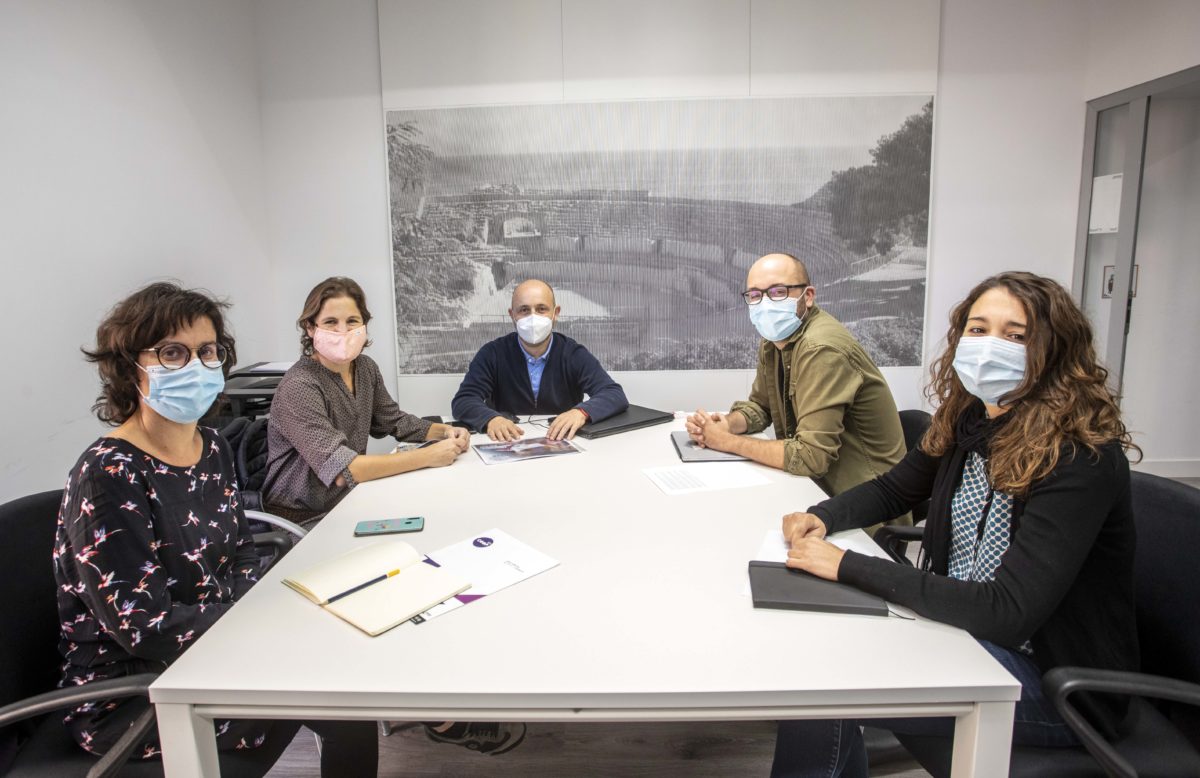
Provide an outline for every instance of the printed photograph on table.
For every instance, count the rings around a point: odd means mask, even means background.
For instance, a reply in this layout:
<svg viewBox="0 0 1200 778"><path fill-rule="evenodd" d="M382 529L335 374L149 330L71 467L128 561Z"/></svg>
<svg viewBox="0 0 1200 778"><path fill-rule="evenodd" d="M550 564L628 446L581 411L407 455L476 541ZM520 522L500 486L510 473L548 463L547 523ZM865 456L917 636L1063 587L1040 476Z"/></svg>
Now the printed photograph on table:
<svg viewBox="0 0 1200 778"><path fill-rule="evenodd" d="M784 250L807 262L819 305L847 325L880 366L920 365L925 296L933 100L927 95L685 100L502 106L387 111L386 120L399 374L463 373L480 344L513 330L507 311L515 283L537 277L554 286L562 313L555 329L583 342L609 370L751 369L758 340L740 296L749 265L762 254Z"/></svg>
<svg viewBox="0 0 1200 778"><path fill-rule="evenodd" d="M553 440L543 437L508 442L476 445L473 448L485 464L490 465L577 453L581 451L569 440Z"/></svg>

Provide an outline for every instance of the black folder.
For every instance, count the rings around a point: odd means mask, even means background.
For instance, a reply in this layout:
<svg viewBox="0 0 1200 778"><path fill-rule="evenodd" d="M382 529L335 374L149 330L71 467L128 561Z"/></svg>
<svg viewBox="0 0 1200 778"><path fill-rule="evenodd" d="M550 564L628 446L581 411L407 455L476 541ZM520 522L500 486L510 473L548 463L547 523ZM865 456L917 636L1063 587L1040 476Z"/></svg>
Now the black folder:
<svg viewBox="0 0 1200 778"><path fill-rule="evenodd" d="M631 404L626 410L600 422L590 422L582 426L577 433L580 437L587 439L593 439L672 421L674 417L673 412L661 411Z"/></svg>
<svg viewBox="0 0 1200 778"><path fill-rule="evenodd" d="M749 573L754 607L881 616L887 616L889 612L886 602L882 599L841 583L825 580L805 572L788 568L782 563L759 561L749 561Z"/></svg>

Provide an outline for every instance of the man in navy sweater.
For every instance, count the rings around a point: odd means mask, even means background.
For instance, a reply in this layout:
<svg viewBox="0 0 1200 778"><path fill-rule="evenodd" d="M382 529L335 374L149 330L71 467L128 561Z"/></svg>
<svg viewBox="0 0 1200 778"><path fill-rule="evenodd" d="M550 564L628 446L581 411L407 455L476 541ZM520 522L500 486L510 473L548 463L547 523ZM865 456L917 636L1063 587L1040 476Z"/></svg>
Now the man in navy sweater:
<svg viewBox="0 0 1200 778"><path fill-rule="evenodd" d="M588 350L569 337L551 331L560 312L551 287L541 280L527 280L515 288L509 313L517 330L485 344L474 357L452 403L452 411L456 419L498 441L518 440L524 433L507 415L556 414L546 436L553 439L571 439L577 430L588 421L601 421L625 410L628 402L622 388L612 379Z"/></svg>

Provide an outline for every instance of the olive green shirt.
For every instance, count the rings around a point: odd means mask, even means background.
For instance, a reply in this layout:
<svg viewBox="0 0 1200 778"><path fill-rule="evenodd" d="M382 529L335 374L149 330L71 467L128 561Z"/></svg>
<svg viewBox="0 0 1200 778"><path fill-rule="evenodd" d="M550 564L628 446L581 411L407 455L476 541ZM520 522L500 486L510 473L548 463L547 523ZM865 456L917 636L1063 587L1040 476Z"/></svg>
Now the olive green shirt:
<svg viewBox="0 0 1200 778"><path fill-rule="evenodd" d="M749 400L735 403L731 410L744 414L751 434L773 424L776 438L785 442L784 469L789 473L811 477L828 495L837 495L890 470L906 453L901 423L891 391L876 365L847 329L832 316L813 305L799 330L786 340L782 350L766 339L761 342L756 376Z"/></svg>

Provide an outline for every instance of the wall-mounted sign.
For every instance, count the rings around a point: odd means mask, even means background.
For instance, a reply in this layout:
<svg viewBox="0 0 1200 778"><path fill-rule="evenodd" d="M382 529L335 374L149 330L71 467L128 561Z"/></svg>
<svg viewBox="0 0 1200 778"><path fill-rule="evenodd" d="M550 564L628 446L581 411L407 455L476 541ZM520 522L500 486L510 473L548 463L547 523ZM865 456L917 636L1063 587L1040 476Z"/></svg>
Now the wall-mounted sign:
<svg viewBox="0 0 1200 778"><path fill-rule="evenodd" d="M1103 269L1102 298L1108 299L1112 297L1115 281L1115 265L1105 265ZM1139 265L1135 264L1131 286L1130 297L1136 297L1138 280Z"/></svg>
<svg viewBox="0 0 1200 778"><path fill-rule="evenodd" d="M1093 183L1090 214L1089 219L1089 234L1117 233L1119 225L1119 216L1123 174L1117 174L1094 177Z"/></svg>

